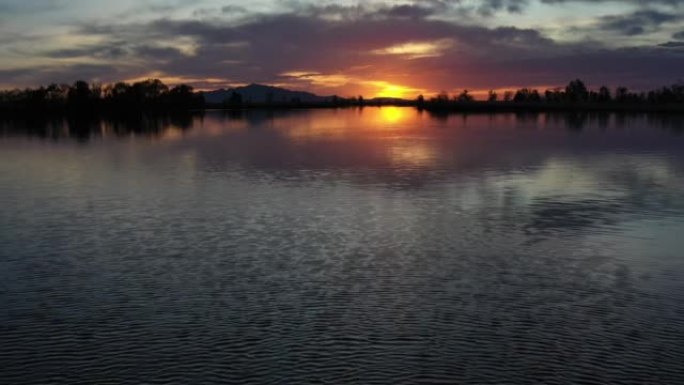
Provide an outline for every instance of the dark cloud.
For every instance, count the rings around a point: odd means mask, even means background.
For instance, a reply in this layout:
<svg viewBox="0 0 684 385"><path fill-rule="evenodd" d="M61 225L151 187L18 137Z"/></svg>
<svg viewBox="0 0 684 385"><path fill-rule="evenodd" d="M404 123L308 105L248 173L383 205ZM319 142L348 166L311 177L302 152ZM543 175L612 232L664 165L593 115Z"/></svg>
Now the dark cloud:
<svg viewBox="0 0 684 385"><path fill-rule="evenodd" d="M482 2L478 9L480 13L486 15L491 14L496 11L505 10L512 13L517 13L522 12L525 7L529 4L529 0L487 0Z"/></svg>
<svg viewBox="0 0 684 385"><path fill-rule="evenodd" d="M594 85L606 84L614 86L619 85L625 85L635 89L649 89L659 85L671 84L681 77L681 70L682 56L655 47L635 47L633 48L603 49L593 49L589 48L575 54L569 52L555 56L551 56L535 60L515 60L508 63L508 67L512 73L521 74L520 78L536 79L538 83L545 83L550 84L557 83L562 79L570 79L574 77L579 77Z"/></svg>
<svg viewBox="0 0 684 385"><path fill-rule="evenodd" d="M555 5L577 3L582 3L594 5L605 3L613 3L622 5L639 6L645 8L655 5L661 5L675 7L684 5L684 0L539 0L542 4L551 5ZM533 0L482 0L476 7L480 14L485 15L491 15L496 12L504 10L513 13L519 13L524 11L528 6L534 2ZM450 1L442 1L450 4L467 8L468 6L461 0L454 0Z"/></svg>
<svg viewBox="0 0 684 385"><path fill-rule="evenodd" d="M122 78L125 74L119 66L113 65L75 64L62 66L43 66L27 68L0 70L0 82L6 81L10 79L16 84L31 84L35 85L40 84L44 85L52 83L66 84L70 84L79 79L107 81L114 81Z"/></svg>
<svg viewBox="0 0 684 385"><path fill-rule="evenodd" d="M414 74L426 73L433 76L422 80L424 87L439 87L448 84L476 87L491 87L508 84L561 84L571 78L582 76L594 82L635 84L636 77L652 80L654 76L665 82L675 80L681 58L666 57L657 49L608 50L596 47L592 44L560 44L531 29L466 26L442 21L412 18L413 10L405 9L398 14L410 16L406 18L385 19L368 16L362 19L334 21L288 14L263 17L235 25L195 21L159 20L144 26L146 36L189 37L199 42L196 56L189 57L177 52L169 52L169 60L157 68L163 72L192 77L226 77L251 82L273 82L279 80L279 74L291 71L315 71L323 73L340 72L347 73L355 66L365 63L371 68L363 70L372 75L373 68L383 69L377 76L398 72ZM409 61L393 56L385 57L369 54L375 50L409 41L433 41L440 39L452 39L455 47L434 58ZM134 26L119 26L109 33L129 33L144 28Z"/></svg>
<svg viewBox="0 0 684 385"><path fill-rule="evenodd" d="M212 25L204 23L161 20L151 25L159 35L192 37L201 44L198 53L203 59L191 58L170 64L176 72L189 67L196 69L214 66L219 73L240 71L238 78L248 77L248 81L266 81L275 74L295 70L321 69L328 71L335 69L345 70L364 62L384 68L407 68L411 66L397 57L379 57L371 52L397 44L414 41L432 41L440 39L453 39L461 48L469 50L468 57L455 51L453 59L461 62L473 59L476 55L485 56L495 52L523 57L534 50L552 46L553 42L536 31L513 28L490 29L482 27L462 26L440 21L397 19L392 20L374 19L335 22L293 15L279 15L236 26ZM244 60L244 66L229 68L215 64L228 59ZM452 60L447 54L439 61Z"/></svg>
<svg viewBox="0 0 684 385"><path fill-rule="evenodd" d="M606 16L599 19L599 28L606 30L619 32L630 36L639 35L657 30L662 24L681 20L681 16L676 14L668 13L652 10L641 10L630 14L622 15Z"/></svg>
<svg viewBox="0 0 684 385"><path fill-rule="evenodd" d="M233 5L226 5L228 6L224 6L221 8L221 12L225 14L230 14L239 13L239 14L248 12L247 8L241 6Z"/></svg>
<svg viewBox="0 0 684 385"><path fill-rule="evenodd" d="M433 8L424 6L403 4L403 5L394 6L383 10L384 14L390 17L423 18L429 16L435 13L435 9Z"/></svg>
<svg viewBox="0 0 684 385"><path fill-rule="evenodd" d="M447 15L456 16L481 16L490 17L501 11L515 13L521 13L531 1L529 0L482 0L475 2L469 2L462 0L424 0L392 5L385 2L362 2L356 5L346 6L335 4L322 5L314 3L305 3L298 1L289 1L285 3L290 11L299 15L318 16L334 16L340 18L348 18L369 17L380 18L384 17L391 18L424 18L432 16L443 16Z"/></svg>
<svg viewBox="0 0 684 385"><path fill-rule="evenodd" d="M51 50L44 53L45 57L60 59L91 58L115 61L117 60L136 59L145 59L148 64L157 64L172 60L178 60L186 54L176 48L143 44L128 43L124 41L116 41L114 42L105 42L98 44L93 44L75 48Z"/></svg>
<svg viewBox="0 0 684 385"><path fill-rule="evenodd" d="M547 4L577 3L591 3L595 4L602 3L616 3L626 5L638 5L642 6L661 5L677 6L684 5L684 0L541 0L542 3Z"/></svg>
<svg viewBox="0 0 684 385"><path fill-rule="evenodd" d="M684 42L680 42L671 41L669 42L658 45L661 47L668 48L684 48Z"/></svg>
<svg viewBox="0 0 684 385"><path fill-rule="evenodd" d="M684 40L684 31L680 31L680 32L674 34L673 37L674 39L683 40Z"/></svg>
<svg viewBox="0 0 684 385"><path fill-rule="evenodd" d="M17 15L40 12L49 12L58 10L68 5L68 0L35 0L31 1L19 0L5 0L0 3L0 12L4 15Z"/></svg>
<svg viewBox="0 0 684 385"><path fill-rule="evenodd" d="M114 44L110 43L103 45L94 45L76 48L72 48L52 50L45 53L45 56L53 58L69 58L88 57L110 59L117 59L127 55L127 51L123 43L118 43Z"/></svg>
<svg viewBox="0 0 684 385"><path fill-rule="evenodd" d="M132 48L132 54L135 56L154 59L159 60L177 60L181 57L186 56L182 51L176 48L172 47L162 47L146 45L140 45Z"/></svg>

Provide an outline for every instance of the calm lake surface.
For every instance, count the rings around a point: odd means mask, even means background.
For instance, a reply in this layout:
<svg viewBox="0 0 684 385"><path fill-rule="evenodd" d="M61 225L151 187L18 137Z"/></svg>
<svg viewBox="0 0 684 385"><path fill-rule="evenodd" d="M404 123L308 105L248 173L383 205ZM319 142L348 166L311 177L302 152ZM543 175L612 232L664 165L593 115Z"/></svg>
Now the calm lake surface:
<svg viewBox="0 0 684 385"><path fill-rule="evenodd" d="M118 121L17 121L0 123L0 382L9 384L230 383L279 384L330 383L394 384L405 383L684 384L684 117L648 115L429 115L407 107L339 110L207 112L202 116Z"/></svg>

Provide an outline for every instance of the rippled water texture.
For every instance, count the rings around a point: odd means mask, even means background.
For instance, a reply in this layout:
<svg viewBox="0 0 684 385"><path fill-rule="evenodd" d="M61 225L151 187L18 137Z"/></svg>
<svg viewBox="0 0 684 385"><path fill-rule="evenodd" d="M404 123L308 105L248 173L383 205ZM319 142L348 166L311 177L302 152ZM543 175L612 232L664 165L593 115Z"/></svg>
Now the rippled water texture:
<svg viewBox="0 0 684 385"><path fill-rule="evenodd" d="M0 382L9 384L230 383L279 384L330 383L391 384L408 383L683 384L684 375L684 118L661 116L559 115L474 115L430 116L410 108L230 113L208 112L202 116L118 121L17 121L0 123Z"/></svg>

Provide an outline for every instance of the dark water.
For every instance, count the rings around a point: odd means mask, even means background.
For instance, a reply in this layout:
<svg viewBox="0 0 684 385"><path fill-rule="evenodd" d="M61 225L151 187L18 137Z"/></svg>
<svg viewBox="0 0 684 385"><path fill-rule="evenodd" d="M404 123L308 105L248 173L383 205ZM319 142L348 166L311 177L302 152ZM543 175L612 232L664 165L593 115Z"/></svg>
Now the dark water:
<svg viewBox="0 0 684 385"><path fill-rule="evenodd" d="M0 382L9 384L230 383L281 384L328 383L392 384L405 383L684 384L684 118L663 116L561 115L483 115L436 117L407 108L232 113L209 112L199 117L118 121L17 121L0 123Z"/></svg>

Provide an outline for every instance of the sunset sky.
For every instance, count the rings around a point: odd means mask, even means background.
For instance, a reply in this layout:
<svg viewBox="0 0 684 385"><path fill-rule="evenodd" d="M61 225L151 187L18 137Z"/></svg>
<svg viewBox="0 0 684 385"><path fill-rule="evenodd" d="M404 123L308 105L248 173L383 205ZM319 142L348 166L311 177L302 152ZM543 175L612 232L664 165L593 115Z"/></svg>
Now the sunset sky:
<svg viewBox="0 0 684 385"><path fill-rule="evenodd" d="M477 0L369 1L252 0L248 1L123 0L111 1L80 0L0 0L0 88L21 87L80 79L103 82L157 77L170 84L184 82L204 90L257 82L324 94L415 97L419 93L429 94L442 91L501 89L528 86L543 88L561 85L578 76L593 86L603 84L641 89L667 85L684 79L684 0Z"/></svg>

